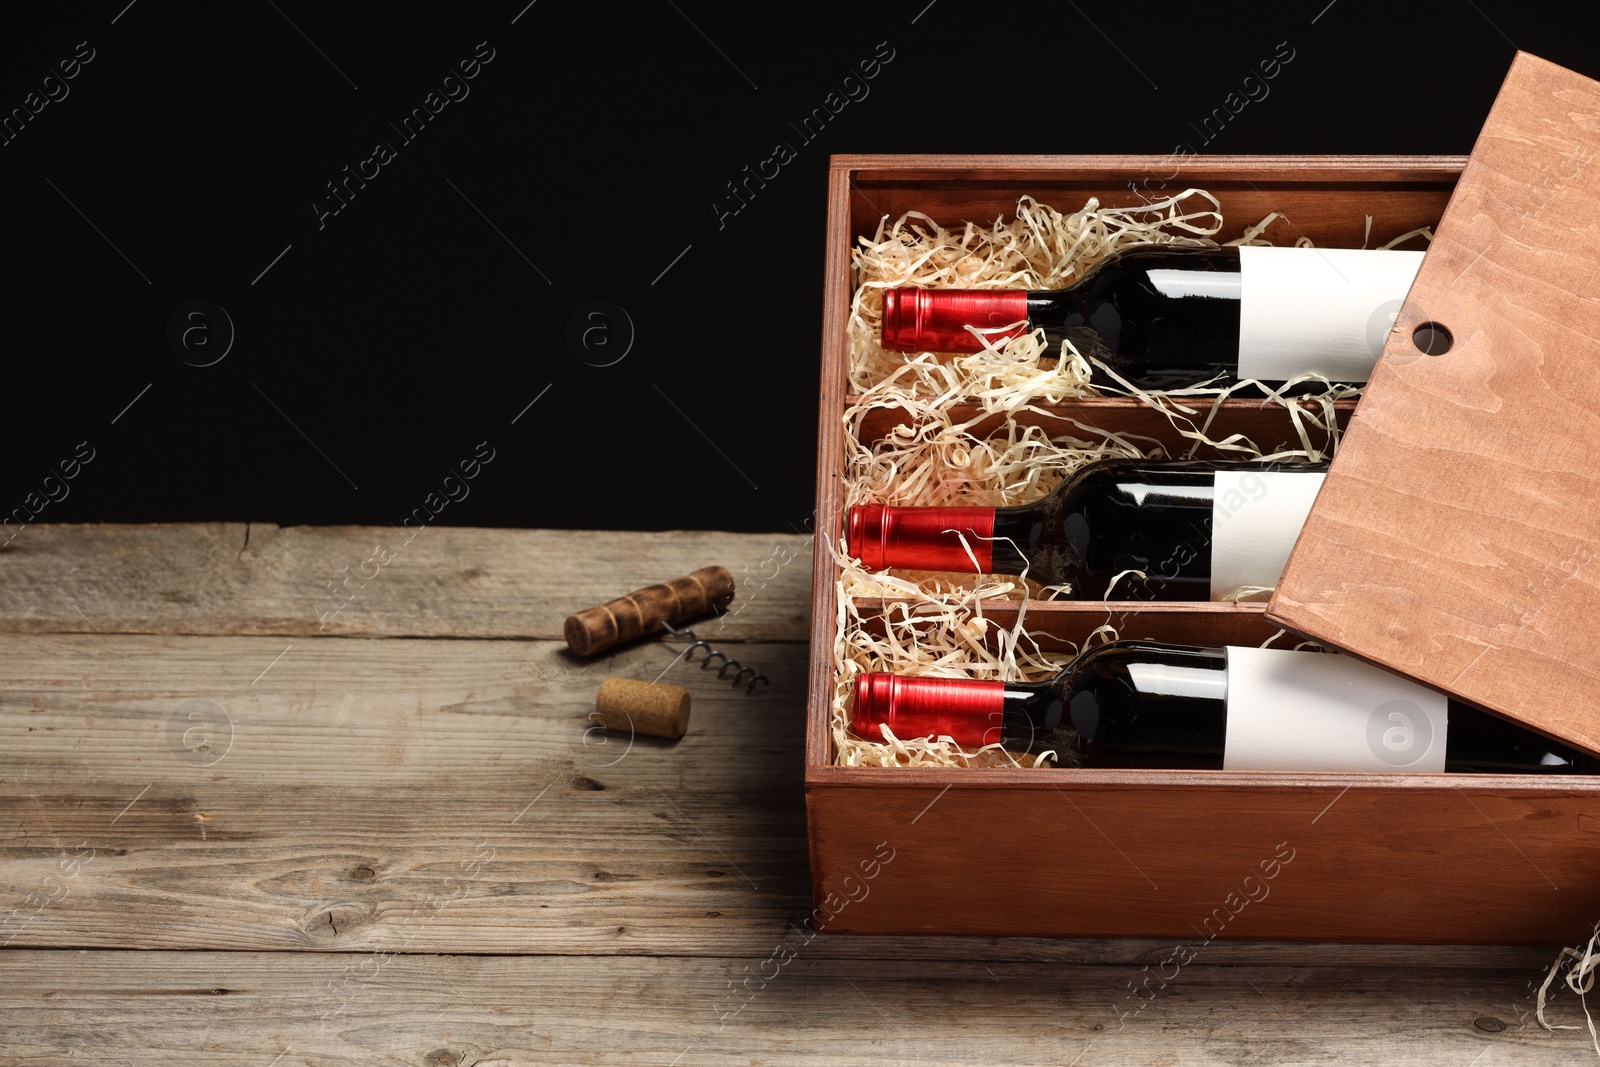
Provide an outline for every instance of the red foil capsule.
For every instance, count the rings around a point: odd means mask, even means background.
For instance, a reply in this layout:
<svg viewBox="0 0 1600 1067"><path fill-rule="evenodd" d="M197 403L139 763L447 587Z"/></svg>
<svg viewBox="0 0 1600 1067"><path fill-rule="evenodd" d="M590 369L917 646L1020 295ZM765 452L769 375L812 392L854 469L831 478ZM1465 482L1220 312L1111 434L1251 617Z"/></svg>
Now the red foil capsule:
<svg viewBox="0 0 1600 1067"><path fill-rule="evenodd" d="M856 676L851 731L864 739L882 741L879 725L886 723L897 738L906 739L947 736L966 749L1001 742L1005 683L998 681L913 677L874 672Z"/></svg>
<svg viewBox="0 0 1600 1067"><path fill-rule="evenodd" d="M987 331L1002 327L1013 327L985 334L993 345L1027 332L1027 292L1019 290L932 290L916 288L885 289L883 296L883 318L880 343L886 349L899 351L976 352L982 349L982 341L965 327L971 326Z"/></svg>
<svg viewBox="0 0 1600 1067"><path fill-rule="evenodd" d="M889 567L989 573L992 562L992 543L995 509L978 507L895 507L869 503L849 508L845 533L849 551L870 571Z"/></svg>

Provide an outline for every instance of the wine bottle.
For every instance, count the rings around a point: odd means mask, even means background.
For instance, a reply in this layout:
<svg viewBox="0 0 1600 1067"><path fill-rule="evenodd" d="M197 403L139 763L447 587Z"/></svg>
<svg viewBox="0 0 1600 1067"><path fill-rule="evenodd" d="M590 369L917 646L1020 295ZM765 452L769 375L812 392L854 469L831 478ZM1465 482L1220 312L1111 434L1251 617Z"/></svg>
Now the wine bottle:
<svg viewBox="0 0 1600 1067"><path fill-rule="evenodd" d="M1305 651L1234 647L1202 647L1124 640L1088 649L1051 682L1023 683L863 674L856 679L850 730L861 737L881 741L880 722L901 739L947 736L968 750L997 742L1015 750L1058 750L1066 764L1132 768L1517 773L1597 773L1600 761L1410 681L1347 656Z"/></svg>
<svg viewBox="0 0 1600 1067"><path fill-rule="evenodd" d="M871 571L888 567L1026 575L1046 584L1070 583L1072 599L1218 600L1245 586L1274 587L1323 480L1326 463L1272 464L1244 461L1159 461L1113 458L1086 463L1037 503L1011 507L895 507L872 503L849 508L845 532L849 552Z"/></svg>
<svg viewBox="0 0 1600 1067"><path fill-rule="evenodd" d="M1282 382L1311 372L1340 383L1365 383L1424 255L1411 251L1245 246L1214 249L1152 245L1128 249L1101 260L1070 288L1058 291L889 289L884 292L881 344L890 350L973 352L983 347L968 325L983 330L992 343L1040 328L1052 348L1069 339L1084 355L1094 355L1128 381L1148 389L1171 389L1212 380ZM1094 384L1115 384L1098 367Z"/></svg>

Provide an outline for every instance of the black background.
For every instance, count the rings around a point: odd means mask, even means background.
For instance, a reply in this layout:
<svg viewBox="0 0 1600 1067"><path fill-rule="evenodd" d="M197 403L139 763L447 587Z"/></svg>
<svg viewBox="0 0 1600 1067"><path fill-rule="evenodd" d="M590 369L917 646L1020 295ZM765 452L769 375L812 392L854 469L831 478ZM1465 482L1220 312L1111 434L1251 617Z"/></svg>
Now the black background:
<svg viewBox="0 0 1600 1067"><path fill-rule="evenodd" d="M227 6L119 0L9 16L0 45L0 111L9 112L85 40L95 57L0 153L8 323L0 513L21 505L86 440L96 457L37 521L398 523L486 440L495 459L436 520L454 525L799 531L812 513L826 157L835 152L1168 152L1185 140L1206 153L1466 153L1517 46L1594 77L1600 73L1593 33L1534 6L1493 0L1431 6L1337 0L1245 11L1213 5L984 5L948 0L778 8L689 0L613 5L546 0L425 8L261 0ZM637 334L624 360L603 368L584 363L566 341L574 309L596 298L624 307ZM237 337L220 363L191 367L167 345L168 319L191 299L225 307ZM1208 145L1191 128L1283 43L1295 57ZM408 144L392 128L483 42L494 59ZM883 42L894 56L812 143L803 144L788 126L822 104ZM712 203L784 140L798 156L721 226ZM397 157L320 227L315 204L383 140Z"/></svg>

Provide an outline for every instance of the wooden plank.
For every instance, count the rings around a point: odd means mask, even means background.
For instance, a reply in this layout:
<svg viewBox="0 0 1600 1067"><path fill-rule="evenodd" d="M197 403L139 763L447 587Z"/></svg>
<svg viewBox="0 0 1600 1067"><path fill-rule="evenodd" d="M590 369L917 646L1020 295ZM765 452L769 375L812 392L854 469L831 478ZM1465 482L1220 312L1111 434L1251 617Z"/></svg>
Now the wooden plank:
<svg viewBox="0 0 1600 1067"><path fill-rule="evenodd" d="M710 623L722 641L805 639L808 621L809 532L765 535L672 531L643 535L613 532L426 527L414 535L384 527L280 527L268 523L26 526L0 557L0 632L239 634L559 638L566 614L717 563L734 573L737 593L726 621Z"/></svg>
<svg viewBox="0 0 1600 1067"><path fill-rule="evenodd" d="M0 941L19 946L509 952L552 954L736 955L754 953L810 914L799 764L793 755L802 717L803 648L794 642L741 648L773 681L750 697L673 658L670 644L627 650L599 664L577 664L552 642L162 637L127 635L0 635L0 733L8 759L0 797ZM1141 963L1164 958L1172 942L1026 939L825 937L816 940L813 955ZM604 674L652 678L690 687L695 704L688 736L676 743L586 734L591 695ZM1206 951L1210 960L1265 963L1321 959L1368 965L1476 966L1522 964L1551 951L1217 944ZM228 718L190 720L194 700L212 701ZM197 731L210 724L214 747L199 752Z"/></svg>
<svg viewBox="0 0 1600 1067"><path fill-rule="evenodd" d="M982 616L993 625L984 631L983 643L994 649L997 635L1014 629L1025 606L1027 625L1024 632L1041 650L1059 654L1064 662L1081 648L1093 632L1106 625L1114 628L1119 639L1138 639L1197 645L1259 645L1278 634L1281 628L1266 621L1262 603L1098 601L1029 601L992 599L981 604ZM915 619L919 627L942 624L941 608L906 598L853 598L864 631L883 636L892 620ZM1279 638L1282 647L1292 647L1294 638Z"/></svg>
<svg viewBox="0 0 1600 1067"><path fill-rule="evenodd" d="M1274 211L1286 215L1269 233L1281 243L1291 243L1302 232L1324 247L1377 245L1418 227L1437 222L1466 160L1451 156L1315 155L1228 156L1090 155L1010 156L951 154L947 156L834 156L834 167L851 172L850 235L871 235L885 215L891 223L907 211L919 211L950 227L969 221L983 226L1011 213L1023 193L1062 211L1076 211L1092 196L1107 206L1135 207L1198 186L1217 196L1226 225L1218 240L1228 240ZM1367 215L1373 216L1370 235L1365 227Z"/></svg>
<svg viewBox="0 0 1600 1067"><path fill-rule="evenodd" d="M0 727L7 763L0 799L0 902L24 908L0 937L21 944L291 948L411 946L414 951L703 951L700 940L806 911L805 845L799 760L804 652L799 642L741 645L738 655L772 682L753 696L673 657L683 644L651 644L582 665L553 642L116 635L0 635ZM677 743L592 732L593 693L607 674L682 682L695 700L689 734ZM471 894L410 937L425 900L464 886ZM94 857L63 878L63 864L86 852Z"/></svg>
<svg viewBox="0 0 1600 1067"><path fill-rule="evenodd" d="M1590 116L1600 110L1600 84L1536 57L1518 54L1471 158L1281 580L1269 611L1285 624L1583 749L1599 753L1600 543L1600 360L1600 304L1594 293L1600 266L1595 220L1600 214L1600 137ZM1415 331L1433 321L1454 336L1448 351L1430 356L1417 345Z"/></svg>
<svg viewBox="0 0 1600 1067"><path fill-rule="evenodd" d="M831 161L828 182L828 209L824 269L824 308L819 390L817 487L814 530L821 540L813 554L810 593L813 608L809 633L811 651L808 680L808 707L813 709L803 743L807 765L825 762L829 749L824 726L818 722L816 709L826 707L831 698L834 670L831 653L838 624L836 569L831 550L839 541L843 491L844 440L841 419L847 394L846 331L851 301L849 212L851 173L836 155Z"/></svg>
<svg viewBox="0 0 1600 1067"><path fill-rule="evenodd" d="M1587 939L1594 920L1594 886L1600 883L1600 857L1590 828L1600 828L1600 790L1572 786L1552 776L1417 775L1358 773L1079 770L852 768L813 769L808 776L807 806L817 849L812 871L823 924L838 933L1141 937L1203 943L1222 938L1550 944Z"/></svg>
<svg viewBox="0 0 1600 1067"><path fill-rule="evenodd" d="M1372 972L1333 967L1267 967L1247 971L1195 961L1136 1003L1128 988L1151 973L1135 968L1051 964L828 960L795 939L786 958L774 944L753 957L675 959L47 951L0 953L0 1016L6 1019L6 1052L31 1064L151 1062L276 1067L384 1062L432 1067L521 1063L716 1064L799 1062L819 1066L864 1062L944 1064L1241 1064L1403 1063L1422 1067L1482 1064L1571 1065L1592 1057L1585 1032L1543 1032L1533 1020L1529 986L1538 969ZM1557 1022L1583 1023L1569 993L1555 1007Z"/></svg>
<svg viewBox="0 0 1600 1067"><path fill-rule="evenodd" d="M1008 420L1016 425L1043 428L1052 438L1072 438L1096 444L1112 433L1127 436L1143 448L1159 442L1172 457L1187 457L1193 448L1195 458L1240 458L1240 454L1199 445L1179 429L1201 432L1210 411L1210 401L1186 403L1197 414L1190 416L1177 412L1184 421L1178 425L1155 408L1116 397L1092 397L1054 403L1040 402L1011 413L984 415L980 404L954 401L945 408L955 425L978 419L968 432L977 438L995 434ZM1216 441L1238 433L1250 439L1264 453L1303 448L1288 409L1266 401L1230 398L1225 400L1207 432ZM864 441L879 441L889 436L896 427L913 425L914 417L903 407L887 406L869 408L861 417L858 436ZM1312 426L1310 416L1321 417L1320 408L1302 402L1303 420L1311 445L1331 452L1331 435ZM1355 407L1355 401L1334 401L1334 419L1341 429L1347 425ZM859 405L861 397L852 395L844 400L847 406Z"/></svg>

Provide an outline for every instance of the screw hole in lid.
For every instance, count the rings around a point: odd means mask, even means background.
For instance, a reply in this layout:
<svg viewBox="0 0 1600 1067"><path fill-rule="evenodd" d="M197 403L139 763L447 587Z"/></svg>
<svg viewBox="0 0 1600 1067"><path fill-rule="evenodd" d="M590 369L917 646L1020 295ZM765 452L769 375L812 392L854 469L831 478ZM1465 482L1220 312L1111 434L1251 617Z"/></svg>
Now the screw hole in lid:
<svg viewBox="0 0 1600 1067"><path fill-rule="evenodd" d="M1414 344L1423 354L1435 356L1447 353L1453 345L1453 336L1445 326L1436 322L1429 321L1419 324L1414 330L1412 335Z"/></svg>

